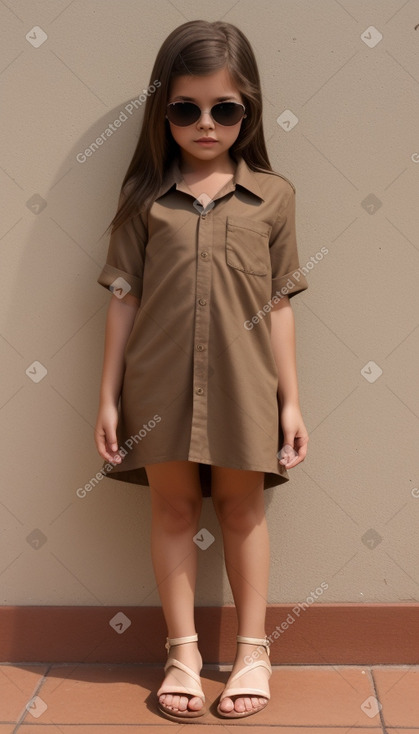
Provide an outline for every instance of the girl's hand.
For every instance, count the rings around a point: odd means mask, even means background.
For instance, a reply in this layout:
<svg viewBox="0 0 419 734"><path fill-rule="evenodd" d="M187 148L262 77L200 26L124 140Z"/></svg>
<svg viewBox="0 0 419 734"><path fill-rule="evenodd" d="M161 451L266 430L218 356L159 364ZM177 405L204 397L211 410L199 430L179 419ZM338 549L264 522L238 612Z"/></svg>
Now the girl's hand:
<svg viewBox="0 0 419 734"><path fill-rule="evenodd" d="M284 458L280 459L280 463L287 469L292 468L304 460L306 456L309 437L303 421L300 409L296 406L292 405L282 407L280 418L284 439L283 447L289 447L283 451Z"/></svg>
<svg viewBox="0 0 419 734"><path fill-rule="evenodd" d="M116 431L118 420L118 410L116 405L112 404L100 405L100 407L94 432L95 441L97 449L101 457L111 463L118 464L122 461L121 456L117 453L118 447Z"/></svg>

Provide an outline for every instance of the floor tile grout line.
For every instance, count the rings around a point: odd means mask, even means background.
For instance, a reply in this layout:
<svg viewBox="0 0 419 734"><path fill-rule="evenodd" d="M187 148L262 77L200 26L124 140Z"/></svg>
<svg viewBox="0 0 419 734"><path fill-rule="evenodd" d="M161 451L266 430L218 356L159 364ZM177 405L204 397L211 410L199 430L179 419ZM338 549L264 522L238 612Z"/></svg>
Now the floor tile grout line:
<svg viewBox="0 0 419 734"><path fill-rule="evenodd" d="M118 727L118 732L120 727L128 728L139 727L164 727L169 729L173 724L167 724L158 722L154 723L149 721L145 723L140 721L129 723L112 722L108 723L100 722L83 722L79 723L65 722L52 722L49 724L16 723L11 721L0 721L0 725L12 724L14 727L12 734L17 734L21 726L46 727L50 727L52 733L58 727L64 727L59 731L64 733L69 727L77 727L80 732L83 732L85 728L91 730L94 726L99 732L99 727L103 728L106 732L106 727ZM256 726L261 729L270 728L274 728L279 731L284 730L288 731L294 728L297 730L319 731L322 733L328 730L338 731L341 734L350 734L355 733L360 729L365 731L365 727L372 734L381 734L382 730L381 726L368 727L362 725L334 724L294 724L290 723L282 724L275 723L251 724L238 724L242 727L246 726L250 728ZM198 722L200 726L212 727L217 726L222 727L231 732L230 727L238 725L220 723L214 716L214 721L210 720ZM405 726L392 727L383 734L398 734L407 728L410 731L419 732L419 727ZM176 734L180 734L184 726L189 728L190 724L185 724L179 723L180 728L176 730ZM198 725L197 721L194 725Z"/></svg>
<svg viewBox="0 0 419 734"><path fill-rule="evenodd" d="M142 723L105 723L101 722L97 723L88 723L74 724L62 722L60 724L54 723L41 725L51 727L51 731L58 726L65 727L59 730L64 733L67 727L78 727L81 733L85 726L90 731L92 727L103 727L106 731L106 727L120 727L129 728L142 726L153 727L164 727L168 729L174 725L148 722L146 724ZM330 724L322 725L314 725L304 726L304 728L314 732L318 730L322 732L330 729L337 730L343 734L351 734L359 729L366 730L363 726L357 726L337 725ZM275 723L253 724L247 723L240 726L267 728L274 728L280 730L288 730L291 728L301 728L299 724L285 724L283 725ZM233 725L220 723L217 721L210 721L206 722L200 722L198 726L217 726L226 728ZM395 734L399 734L405 729L409 729L409 731L419 732L419 727L406 727L393 727ZM22 725L11 721L0 721L0 725L10 724L16 726L13 730L12 734L16 734ZM381 731L381 727L368 727L368 730L373 734ZM23 726L30 726L39 727L39 724L23 724ZM181 728L175 731L180 734ZM391 730L386 734L391 734ZM190 726L189 724L184 726Z"/></svg>
<svg viewBox="0 0 419 734"><path fill-rule="evenodd" d="M0 667L10 667L31 666L48 667L46 673L50 673L49 667L62 667L74 665L79 665L103 667L109 666L122 667L130 667L132 666L141 668L158 667L165 661L162 658L162 662L137 662L133 661L121 662L110 661L98 662L70 661L4 661L0 662ZM334 663L272 663L273 670L293 667L297 668L312 669L326 668L333 669L336 667L345 668L358 668L363 670L372 669L389 669L393 668L410 670L415 669L419 672L419 663L410 664L406 663ZM231 662L223 662L221 663L204 663L203 669L218 669L218 666L231 666Z"/></svg>
<svg viewBox="0 0 419 734"><path fill-rule="evenodd" d="M29 702L30 701L37 696L38 696L47 678L48 674L54 665L51 663L47 664L47 668L42 675L29 698L26 702L26 704L22 712L18 718L15 726L13 730L13 734L18 731L19 727L24 723L26 718L29 713L28 709L26 707Z"/></svg>
<svg viewBox="0 0 419 734"><path fill-rule="evenodd" d="M385 725L382 704L379 698L376 682L374 675L374 669L369 667L368 674L370 678L370 682L372 685L374 696L380 707L378 712L380 719L380 725L382 730L382 734L386 734L386 730Z"/></svg>
<svg viewBox="0 0 419 734"><path fill-rule="evenodd" d="M178 729L172 729L173 724L164 724L148 722L146 724L142 723L130 723L126 724L122 723L89 723L73 724L75 723L59 723L43 724L42 726L50 728L51 732L55 732L59 729L62 734L66 732L69 727L77 727L80 734L88 729L90 731L95 728L100 731L99 727L103 727L104 732L109 727L115 727L126 729L142 727L159 728L175 732L175 734L183 734L183 727L185 727L185 733L190 724L184 725L180 724ZM364 732L366 727L359 727L343 725L312 725L303 727L309 733L318 731L322 734L330 729L339 734L355 734L361 728ZM261 729L274 728L279 731L288 731L294 727L296 730L301 729L300 725L288 724L283 725L274 723L256 724L243 724L238 726L250 728L256 726ZM207 727L223 727L229 732L233 732L231 727L236 725L222 724L217 721L209 721L207 722L200 722L198 726ZM15 726L10 734L19 734L21 724L15 725L14 722L0 721L0 725L10 724ZM419 728L415 727L398 727L394 729L394 734L402 734L403 730L407 728L411 731L415 732L419 732ZM368 727L370 734L381 734L381 728L375 727ZM40 727L41 725L37 724L22 724L26 726ZM393 734L391 728L387 734Z"/></svg>

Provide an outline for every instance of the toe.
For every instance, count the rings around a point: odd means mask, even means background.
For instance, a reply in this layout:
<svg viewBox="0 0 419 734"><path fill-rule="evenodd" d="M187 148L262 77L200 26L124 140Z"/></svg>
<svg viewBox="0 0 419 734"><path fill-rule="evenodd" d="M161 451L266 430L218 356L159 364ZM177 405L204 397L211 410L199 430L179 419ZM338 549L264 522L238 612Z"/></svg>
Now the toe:
<svg viewBox="0 0 419 734"><path fill-rule="evenodd" d="M261 697L259 698L252 698L253 707L259 710L259 709L263 708L267 705L268 701L268 699Z"/></svg>
<svg viewBox="0 0 419 734"><path fill-rule="evenodd" d="M182 694L179 698L178 710L182 712L185 712L188 708L188 704L189 700L187 696L182 696Z"/></svg>
<svg viewBox="0 0 419 734"><path fill-rule="evenodd" d="M191 698L188 702L188 708L192 711L198 711L202 708L203 704L203 703L202 699L196 696Z"/></svg>
<svg viewBox="0 0 419 734"><path fill-rule="evenodd" d="M231 708L222 710L230 711L234 708L237 713L243 713L253 711L257 711L265 707L268 700L264 698L241 696L236 698ZM227 699L230 701L232 699Z"/></svg>
<svg viewBox="0 0 419 734"><path fill-rule="evenodd" d="M244 703L245 709L247 712L252 711L254 707L253 708L252 699L249 697L245 697L244 699Z"/></svg>
<svg viewBox="0 0 419 734"><path fill-rule="evenodd" d="M219 706L220 710L226 713L230 713L234 708L234 704L231 698L227 697L220 702Z"/></svg>
<svg viewBox="0 0 419 734"><path fill-rule="evenodd" d="M180 705L181 697L178 695L173 695L173 702L172 700L171 708L176 710L176 711L180 710Z"/></svg>
<svg viewBox="0 0 419 734"><path fill-rule="evenodd" d="M244 696L239 696L234 699L228 697L224 698L219 704L219 708L222 712L229 713L234 710L238 713L246 713L252 711L257 711L265 707L267 703L267 699L263 698Z"/></svg>
<svg viewBox="0 0 419 734"><path fill-rule="evenodd" d="M166 708L171 710L175 713L180 711L182 713L188 710L195 711L199 711L203 705L203 700L195 696L190 699L186 696L171 694L162 694L159 698L160 703Z"/></svg>
<svg viewBox="0 0 419 734"><path fill-rule="evenodd" d="M251 703L249 708L248 705L247 707L246 701L250 701L248 698L240 696L240 697L236 698L234 702L234 706L235 710L239 713L243 713L251 709Z"/></svg>

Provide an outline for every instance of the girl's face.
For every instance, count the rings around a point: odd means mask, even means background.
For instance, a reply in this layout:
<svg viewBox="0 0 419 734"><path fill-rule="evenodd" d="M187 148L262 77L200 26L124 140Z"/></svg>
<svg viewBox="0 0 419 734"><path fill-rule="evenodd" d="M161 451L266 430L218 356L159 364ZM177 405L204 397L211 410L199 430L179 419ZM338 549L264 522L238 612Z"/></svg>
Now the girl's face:
<svg viewBox="0 0 419 734"><path fill-rule="evenodd" d="M228 151L238 137L241 128L242 120L231 126L223 126L214 121L209 113L212 107L219 102L226 101L237 102L243 104L243 100L236 88L226 68L207 76L197 76L187 75L174 78L171 84L169 93L168 104L177 101L187 101L195 103L203 112L197 122L185 127L178 126L169 122L171 132L174 139L181 149L182 159L195 166L199 162L212 161L219 157L228 157ZM209 138L215 142L206 143L198 142L201 138Z"/></svg>

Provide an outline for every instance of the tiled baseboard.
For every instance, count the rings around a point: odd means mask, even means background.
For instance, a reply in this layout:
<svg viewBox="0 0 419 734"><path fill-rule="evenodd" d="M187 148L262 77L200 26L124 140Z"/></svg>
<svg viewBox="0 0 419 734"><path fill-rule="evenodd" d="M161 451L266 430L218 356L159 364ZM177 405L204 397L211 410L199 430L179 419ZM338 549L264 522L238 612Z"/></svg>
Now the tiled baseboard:
<svg viewBox="0 0 419 734"><path fill-rule="evenodd" d="M0 662L162 663L167 655L164 648L166 629L161 609L157 607L115 606L2 606L0 610ZM365 665L390 664L419 664L419 604L344 603L304 605L300 604L268 605L266 619L266 633L271 639L271 660L272 664ZM201 652L206 663L231 663L235 652L236 615L234 606L217 607L196 607L195 618Z"/></svg>

